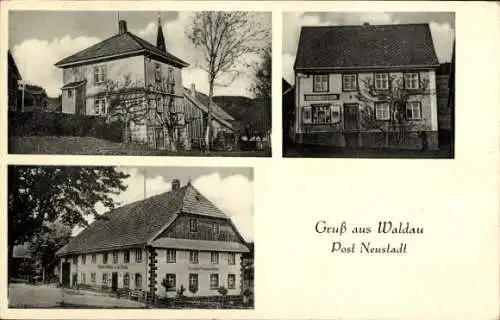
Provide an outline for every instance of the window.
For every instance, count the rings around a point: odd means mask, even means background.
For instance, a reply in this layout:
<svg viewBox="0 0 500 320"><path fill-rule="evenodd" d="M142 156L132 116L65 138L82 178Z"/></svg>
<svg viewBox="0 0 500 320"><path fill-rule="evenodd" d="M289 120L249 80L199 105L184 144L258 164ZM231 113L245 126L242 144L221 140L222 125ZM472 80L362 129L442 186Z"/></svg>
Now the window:
<svg viewBox="0 0 500 320"><path fill-rule="evenodd" d="M79 283L83 284L86 284L86 275L83 271L81 274L81 282Z"/></svg>
<svg viewBox="0 0 500 320"><path fill-rule="evenodd" d="M314 105L316 106L312 106L312 123L317 124L327 124L331 123L331 117L330 106L328 105Z"/></svg>
<svg viewBox="0 0 500 320"><path fill-rule="evenodd" d="M214 234L218 234L219 232L219 224L217 223L212 223L212 231Z"/></svg>
<svg viewBox="0 0 500 320"><path fill-rule="evenodd" d="M219 253L217 252L211 252L211 264L218 264L219 262Z"/></svg>
<svg viewBox="0 0 500 320"><path fill-rule="evenodd" d="M190 229L189 227L191 233L192 232L196 232L198 231L198 227L197 220L195 219L190 219L190 224L189 222Z"/></svg>
<svg viewBox="0 0 500 320"><path fill-rule="evenodd" d="M104 253L103 254L103 264L107 264L108 262L108 253L106 252Z"/></svg>
<svg viewBox="0 0 500 320"><path fill-rule="evenodd" d="M175 263L176 261L176 250L174 249L167 249L167 263Z"/></svg>
<svg viewBox="0 0 500 320"><path fill-rule="evenodd" d="M421 118L421 106L420 102L416 101L412 102L407 102L406 105L406 119L409 120L420 120Z"/></svg>
<svg viewBox="0 0 500 320"><path fill-rule="evenodd" d="M189 288L193 288L191 287L198 289L198 274L189 274Z"/></svg>
<svg viewBox="0 0 500 320"><path fill-rule="evenodd" d="M340 122L341 111L341 107L339 105L321 104L317 104L315 105L307 106L302 108L302 115L304 124L332 124Z"/></svg>
<svg viewBox="0 0 500 320"><path fill-rule="evenodd" d="M228 253L228 264L231 265L235 265L235 253Z"/></svg>
<svg viewBox="0 0 500 320"><path fill-rule="evenodd" d="M311 124L312 122L312 110L310 106L306 106L302 108L302 120L304 124Z"/></svg>
<svg viewBox="0 0 500 320"><path fill-rule="evenodd" d="M77 265L78 263L78 256L74 255L76 256L73 256L73 264Z"/></svg>
<svg viewBox="0 0 500 320"><path fill-rule="evenodd" d="M91 259L91 264L96 264L96 259L97 255L96 254L92 254Z"/></svg>
<svg viewBox="0 0 500 320"><path fill-rule="evenodd" d="M142 287L142 275L140 273L136 273L135 276L135 288L137 289L141 289Z"/></svg>
<svg viewBox="0 0 500 320"><path fill-rule="evenodd" d="M124 274L123 280L123 284L124 288L129 288L130 284L130 275L128 272Z"/></svg>
<svg viewBox="0 0 500 320"><path fill-rule="evenodd" d="M389 74L387 73L375 73L374 78L375 89L378 90L388 90L389 88Z"/></svg>
<svg viewBox="0 0 500 320"><path fill-rule="evenodd" d="M342 77L342 85L343 91L356 91L357 89L357 75L355 74L343 74Z"/></svg>
<svg viewBox="0 0 500 320"><path fill-rule="evenodd" d="M159 97L156 98L156 110L158 113L162 113L163 111L162 99L160 95Z"/></svg>
<svg viewBox="0 0 500 320"><path fill-rule="evenodd" d="M176 285L176 275L174 274L166 274L167 290L168 291L175 291Z"/></svg>
<svg viewBox="0 0 500 320"><path fill-rule="evenodd" d="M235 275L236 274L228 274L228 289L235 289L236 280Z"/></svg>
<svg viewBox="0 0 500 320"><path fill-rule="evenodd" d="M169 84L173 85L175 84L175 80L173 70L173 68L169 68L168 71L168 80Z"/></svg>
<svg viewBox="0 0 500 320"><path fill-rule="evenodd" d="M113 264L117 264L118 262L118 251L113 251Z"/></svg>
<svg viewBox="0 0 500 320"><path fill-rule="evenodd" d="M96 273L94 272L92 273L91 274L91 283L94 284L96 283Z"/></svg>
<svg viewBox="0 0 500 320"><path fill-rule="evenodd" d="M407 89L419 89L419 74L417 73L404 73L404 88Z"/></svg>
<svg viewBox="0 0 500 320"><path fill-rule="evenodd" d="M198 251L190 251L190 263L194 264L198 264Z"/></svg>
<svg viewBox="0 0 500 320"><path fill-rule="evenodd" d="M106 272L105 271L102 275L102 283L103 285L107 285L108 279L108 273Z"/></svg>
<svg viewBox="0 0 500 320"><path fill-rule="evenodd" d="M130 261L130 250L126 249L124 252L124 263L129 263Z"/></svg>
<svg viewBox="0 0 500 320"><path fill-rule="evenodd" d="M377 102L379 103L375 103L375 119L378 120L390 120L390 112L389 103L387 102Z"/></svg>
<svg viewBox="0 0 500 320"><path fill-rule="evenodd" d="M219 285L219 278L218 274L211 274L210 277L210 289L218 289Z"/></svg>
<svg viewBox="0 0 500 320"><path fill-rule="evenodd" d="M82 264L86 264L86 255L84 254L82 254Z"/></svg>
<svg viewBox="0 0 500 320"><path fill-rule="evenodd" d="M159 63L155 63L155 81L157 82L161 82L161 67Z"/></svg>
<svg viewBox="0 0 500 320"><path fill-rule="evenodd" d="M94 113L97 115L102 114L106 114L106 102L105 98L95 98L94 103Z"/></svg>
<svg viewBox="0 0 500 320"><path fill-rule="evenodd" d="M106 80L106 69L105 65L100 65L102 66L95 66L94 69L94 84L100 84L105 82Z"/></svg>
<svg viewBox="0 0 500 320"><path fill-rule="evenodd" d="M135 251L135 262L140 263L142 262L142 249L140 248L136 248Z"/></svg>
<svg viewBox="0 0 500 320"><path fill-rule="evenodd" d="M67 94L68 97L72 97L72 89L68 89Z"/></svg>
<svg viewBox="0 0 500 320"><path fill-rule="evenodd" d="M320 74L322 75L314 75L313 78L313 91L316 92L325 92L329 91L329 76L324 74Z"/></svg>

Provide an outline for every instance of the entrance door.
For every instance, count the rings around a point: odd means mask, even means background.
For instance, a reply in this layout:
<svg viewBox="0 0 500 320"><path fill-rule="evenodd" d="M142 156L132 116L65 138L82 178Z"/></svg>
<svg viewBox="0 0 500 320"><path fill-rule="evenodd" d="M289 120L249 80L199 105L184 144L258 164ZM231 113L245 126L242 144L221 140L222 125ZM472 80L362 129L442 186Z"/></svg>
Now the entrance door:
<svg viewBox="0 0 500 320"><path fill-rule="evenodd" d="M156 135L156 149L160 150L164 150L165 148L165 144L164 133L163 128L157 128L155 129Z"/></svg>
<svg viewBox="0 0 500 320"><path fill-rule="evenodd" d="M345 143L346 147L358 147L358 141L359 121L360 123L359 116L360 118L359 112L359 108L358 104L344 104L344 128L345 134L344 132Z"/></svg>
<svg viewBox="0 0 500 320"><path fill-rule="evenodd" d="M347 131L358 131L359 129L359 109L358 104L344 104L344 130Z"/></svg>
<svg viewBox="0 0 500 320"><path fill-rule="evenodd" d="M62 286L65 287L69 287L70 285L70 262L63 262L62 265Z"/></svg>
<svg viewBox="0 0 500 320"><path fill-rule="evenodd" d="M117 291L118 287L118 274L117 272L113 272L112 275L112 291L115 292Z"/></svg>

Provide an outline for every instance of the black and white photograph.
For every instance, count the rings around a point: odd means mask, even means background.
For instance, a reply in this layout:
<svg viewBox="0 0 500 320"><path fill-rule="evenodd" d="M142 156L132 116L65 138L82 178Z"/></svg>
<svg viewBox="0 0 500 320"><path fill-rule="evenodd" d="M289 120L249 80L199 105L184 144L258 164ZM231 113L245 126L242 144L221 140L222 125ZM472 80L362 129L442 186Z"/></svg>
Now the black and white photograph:
<svg viewBox="0 0 500 320"><path fill-rule="evenodd" d="M285 12L283 16L282 71L282 99L283 157L361 158L454 158L455 33L455 12Z"/></svg>
<svg viewBox="0 0 500 320"><path fill-rule="evenodd" d="M9 11L8 36L8 151L12 154L199 156L271 157L271 12L215 11Z"/></svg>
<svg viewBox="0 0 500 320"><path fill-rule="evenodd" d="M25 166L11 165L8 169L8 308L138 308L203 309L254 309L254 294L253 167L119 167L97 166Z"/></svg>

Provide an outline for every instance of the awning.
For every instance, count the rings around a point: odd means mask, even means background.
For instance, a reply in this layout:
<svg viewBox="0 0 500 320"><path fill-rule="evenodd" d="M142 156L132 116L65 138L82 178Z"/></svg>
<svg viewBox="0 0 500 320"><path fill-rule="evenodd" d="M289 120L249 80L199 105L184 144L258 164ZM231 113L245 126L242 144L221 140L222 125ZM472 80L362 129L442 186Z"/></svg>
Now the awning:
<svg viewBox="0 0 500 320"><path fill-rule="evenodd" d="M197 240L185 239L165 238L161 238L152 242L151 245L158 248L183 249L188 250L209 251L232 252L238 252L245 253L250 251L244 244L236 242L225 242L217 241Z"/></svg>
<svg viewBox="0 0 500 320"><path fill-rule="evenodd" d="M62 87L62 90L75 88L79 87L84 84L85 84L86 81L84 80L80 81L71 82L67 84Z"/></svg>

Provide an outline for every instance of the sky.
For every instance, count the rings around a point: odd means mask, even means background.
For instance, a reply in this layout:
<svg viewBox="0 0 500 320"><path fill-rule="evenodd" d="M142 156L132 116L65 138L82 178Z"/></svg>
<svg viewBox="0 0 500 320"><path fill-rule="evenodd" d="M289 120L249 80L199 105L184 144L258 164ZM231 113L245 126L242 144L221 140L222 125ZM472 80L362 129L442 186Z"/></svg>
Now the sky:
<svg viewBox="0 0 500 320"><path fill-rule="evenodd" d="M437 56L441 63L451 61L452 50L455 33L455 14L451 12L357 12L285 12L283 16L283 37L282 68L283 76L289 83L294 84L294 77L293 66L297 49L301 26L340 25L360 25L367 22L373 25L380 24L428 23L431 31Z"/></svg>
<svg viewBox="0 0 500 320"><path fill-rule="evenodd" d="M45 88L49 96L57 96L62 86L62 70L53 66L56 62L64 58L118 33L118 18L127 21L127 27L129 31L156 45L158 13L161 17L162 25L168 51L191 65L182 71L184 86L189 88L193 82L198 90L208 94L208 77L206 72L199 67L203 57L202 53L194 48L185 35L185 31L194 12L182 11L178 12L170 11L159 12L153 11L146 12L82 11L9 11L9 48L12 52L23 78L33 84L37 84ZM250 96L249 88L251 83L251 75L241 75L230 86L224 87L219 86L215 88L215 95L237 95ZM256 18L261 25L266 28L271 28L271 13L256 13ZM249 63L258 62L260 58L256 56L248 56Z"/></svg>
<svg viewBox="0 0 500 320"><path fill-rule="evenodd" d="M112 198L119 203L117 207L144 199L144 177L146 177L146 198L172 190L171 183L173 179L179 179L183 187L188 181L227 215L228 215L246 241L253 241L254 237L253 189L254 185L253 169L244 167L147 167L118 167L117 169L131 175L123 183L128 186L127 190ZM100 203L95 209L101 214L107 211ZM84 229L77 227L72 231L75 236ZM93 218L88 217L88 223L93 222Z"/></svg>

